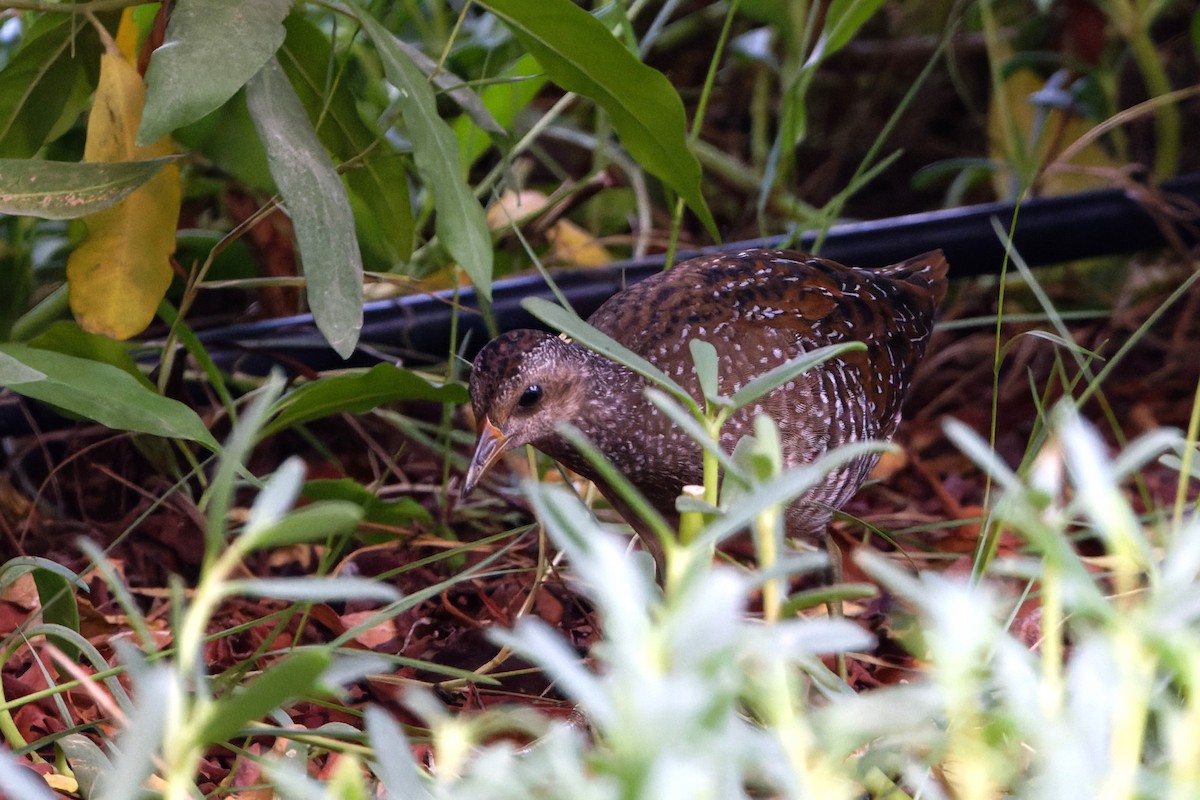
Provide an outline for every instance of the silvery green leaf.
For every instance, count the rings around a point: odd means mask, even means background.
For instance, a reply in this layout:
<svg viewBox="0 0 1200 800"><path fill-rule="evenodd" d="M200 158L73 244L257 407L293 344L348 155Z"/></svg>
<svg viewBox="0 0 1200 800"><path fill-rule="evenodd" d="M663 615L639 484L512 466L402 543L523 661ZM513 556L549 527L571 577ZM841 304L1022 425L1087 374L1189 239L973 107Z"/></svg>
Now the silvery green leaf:
<svg viewBox="0 0 1200 800"><path fill-rule="evenodd" d="M402 596L394 587L369 579L345 576L327 578L308 577L234 580L226 583L223 588L226 594L253 596L305 602L366 601L385 603L398 601Z"/></svg>
<svg viewBox="0 0 1200 800"><path fill-rule="evenodd" d="M306 469L304 461L298 456L290 456L279 467L256 497L250 511L242 536L252 536L256 532L276 523L292 509L302 487Z"/></svg>

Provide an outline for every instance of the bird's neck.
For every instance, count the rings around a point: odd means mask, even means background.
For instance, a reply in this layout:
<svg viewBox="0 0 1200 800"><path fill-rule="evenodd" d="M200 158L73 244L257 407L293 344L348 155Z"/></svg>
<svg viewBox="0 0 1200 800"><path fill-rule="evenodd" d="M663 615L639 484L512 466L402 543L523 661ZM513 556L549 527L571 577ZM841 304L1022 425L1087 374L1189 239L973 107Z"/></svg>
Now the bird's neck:
<svg viewBox="0 0 1200 800"><path fill-rule="evenodd" d="M683 485L699 481L698 467L701 462L697 446L667 419L644 395L649 382L625 366L588 351L587 384L583 399L572 421L610 462L655 505L673 508L674 500ZM611 500L613 495L588 462L564 441L559 441L559 452L548 453L570 468L596 482Z"/></svg>

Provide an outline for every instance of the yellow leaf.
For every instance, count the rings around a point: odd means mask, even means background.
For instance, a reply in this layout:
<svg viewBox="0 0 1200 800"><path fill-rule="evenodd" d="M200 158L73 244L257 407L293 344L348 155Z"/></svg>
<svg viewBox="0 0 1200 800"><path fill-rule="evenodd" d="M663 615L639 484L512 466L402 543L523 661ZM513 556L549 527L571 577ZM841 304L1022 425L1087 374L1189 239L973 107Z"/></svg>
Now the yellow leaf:
<svg viewBox="0 0 1200 800"><path fill-rule="evenodd" d="M114 45L119 52L131 65L136 65L137 61L136 55L140 33L137 25L134 21L131 7L122 11L122 18L118 28Z"/></svg>
<svg viewBox="0 0 1200 800"><path fill-rule="evenodd" d="M1030 95L1045 88L1045 80L1030 68L1019 68L1006 78L1001 91L993 95L989 115L989 151L992 158L1006 167L995 173L996 191L1002 198L1011 195L1009 183L1012 168L1021 164L1037 165L1039 169L1052 162L1069 146L1089 131L1093 124L1079 115L1054 109L1039 119L1039 112ZM1098 142L1090 142L1068 164L1038 176L1037 186L1039 195L1059 195L1107 187L1112 182L1109 176L1118 164ZM1011 122L1012 130L1006 129L1006 119ZM1031 143L1036 145L1031 154Z"/></svg>
<svg viewBox="0 0 1200 800"><path fill-rule="evenodd" d="M554 263L567 264L579 267L597 267L605 265L612 261L611 255L599 240L581 227L564 219L558 221L547 231L546 235L551 244L551 259Z"/></svg>
<svg viewBox="0 0 1200 800"><path fill-rule="evenodd" d="M78 781L72 777L55 773L51 773L43 776L44 780L50 788L61 792L75 794L79 789Z"/></svg>
<svg viewBox="0 0 1200 800"><path fill-rule="evenodd" d="M80 325L88 331L123 340L139 333L150 323L172 279L170 256L174 253L181 196L178 166L170 163L120 203L84 218L88 235L69 257L67 268L70 305ZM135 66L113 45L101 58L99 83L88 123L84 160L102 162L145 160L173 154L169 136L144 148L133 144L144 106L145 86ZM131 22L126 9L117 38L127 45Z"/></svg>

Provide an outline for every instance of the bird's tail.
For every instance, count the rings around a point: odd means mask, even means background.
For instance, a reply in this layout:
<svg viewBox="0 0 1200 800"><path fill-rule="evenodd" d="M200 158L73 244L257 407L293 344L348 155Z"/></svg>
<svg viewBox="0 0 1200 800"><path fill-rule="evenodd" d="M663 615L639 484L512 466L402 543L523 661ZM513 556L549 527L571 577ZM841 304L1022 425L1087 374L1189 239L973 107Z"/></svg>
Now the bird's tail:
<svg viewBox="0 0 1200 800"><path fill-rule="evenodd" d="M943 252L939 249L922 254L881 269L877 272L892 278L925 286L931 291L937 304L943 300L947 290L947 275L949 266Z"/></svg>

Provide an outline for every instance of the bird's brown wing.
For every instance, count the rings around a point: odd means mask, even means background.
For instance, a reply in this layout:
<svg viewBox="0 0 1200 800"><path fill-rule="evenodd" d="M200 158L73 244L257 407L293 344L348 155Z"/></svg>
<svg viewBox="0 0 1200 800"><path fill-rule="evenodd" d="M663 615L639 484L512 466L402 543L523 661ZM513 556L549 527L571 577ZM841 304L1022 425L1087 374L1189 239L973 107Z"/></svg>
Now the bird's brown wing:
<svg viewBox="0 0 1200 800"><path fill-rule="evenodd" d="M789 251L755 250L694 259L637 284L608 300L589 322L668 373L690 391L697 392L687 342L694 337L714 343L722 362L722 391L728 391L776 365L822 345L860 340L868 350L846 355L839 361L858 374L873 418L883 427L876 433L890 435L914 367L931 332L934 310L945 290L946 261L939 251L878 270L849 268L821 258Z"/></svg>

